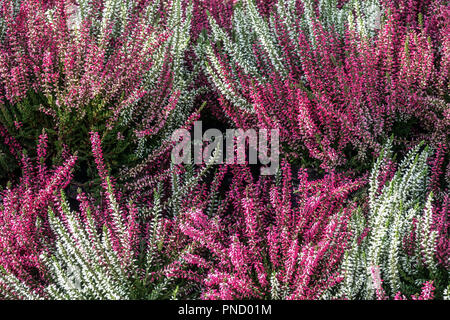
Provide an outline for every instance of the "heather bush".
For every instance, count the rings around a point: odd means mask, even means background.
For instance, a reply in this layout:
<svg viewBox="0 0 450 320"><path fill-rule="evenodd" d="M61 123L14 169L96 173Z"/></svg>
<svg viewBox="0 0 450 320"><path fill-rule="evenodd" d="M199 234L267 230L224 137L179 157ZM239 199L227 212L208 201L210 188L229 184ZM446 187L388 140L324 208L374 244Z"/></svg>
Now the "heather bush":
<svg viewBox="0 0 450 320"><path fill-rule="evenodd" d="M191 249L186 239L175 233L178 228L176 220L170 219L179 214L175 203L187 197L190 189L196 185L193 181L198 181L201 177L193 176L185 181L171 180L174 189L179 190L167 199L163 199L160 191L155 191L152 203L144 207L134 203L132 199L128 201L123 200L107 170L104 161L98 133L91 133L92 150L94 154L97 170L102 182L102 200L99 205L88 195L80 191L77 198L79 210L74 211L70 206L59 183L73 163L74 159L58 172L45 189L37 194L43 199L30 204L34 200L31 188L26 194L25 203L9 204L17 199L17 192L23 189L14 189L16 199L10 191L4 198L5 207L0 215L5 224L2 228L2 253L0 283L0 296L4 298L25 299L153 299L192 295L189 284L179 287L181 281L177 278L165 276L173 269L180 270L178 257ZM22 216L12 219L18 212L22 212ZM46 143L43 136L41 144ZM25 177L29 177L29 173L24 173ZM43 214L48 207L48 214Z"/></svg>
<svg viewBox="0 0 450 320"><path fill-rule="evenodd" d="M433 193L426 190L429 181L427 159L430 155L429 149L420 145L410 151L397 168L393 168L391 145L389 143L383 150L371 173L369 193L369 210L367 214L360 211L352 216L350 224L353 235L351 249L347 251L342 269L345 275L341 291L342 296L351 299L361 298L365 299L402 297L402 294L413 295L420 293L422 285L439 295L445 290L449 280L448 239L448 195L440 211L437 204L433 204Z"/></svg>
<svg viewBox="0 0 450 320"><path fill-rule="evenodd" d="M425 300L450 298L449 222L450 202L449 7L445 0L86 0L0 0L0 299L112 300L123 299L332 299ZM193 122L202 121L204 129L279 130L281 147L275 175L260 174L264 162L253 163L250 150L243 164L231 163L228 148L224 164L222 147L232 140L228 134L199 142ZM197 157L198 147L217 146L202 162L176 164L172 152L181 141L171 139L178 128L194 134L189 154ZM258 144L244 138L245 147L263 154L260 135Z"/></svg>
<svg viewBox="0 0 450 320"><path fill-rule="evenodd" d="M46 273L40 257L41 252L45 251L53 240L53 235L47 219L47 207L53 208L59 205L58 194L67 186L71 179L71 173L77 157L72 155L66 159L63 165L55 168L50 168L46 166L47 135L45 133L40 136L37 152L38 158L33 161L24 153L21 160L22 173L21 179L16 185L7 187L0 195L1 202L0 207L0 266L3 271L11 274L24 286L31 286L36 292L40 292L46 281ZM9 294L10 288L0 279L0 291L3 296L5 292Z"/></svg>
<svg viewBox="0 0 450 320"><path fill-rule="evenodd" d="M397 13L387 5L373 1L350 1L339 7L336 1L278 1L269 17L262 16L253 0L246 0L239 3L233 12L231 32L224 28L213 18L209 19L211 31L196 51L203 52L204 69L220 95L220 103L226 117L238 127L280 128L285 153L294 158L311 158L324 169L332 169L349 163L353 167L364 167L368 156L379 151L389 135L408 125L406 135L397 138L415 142L426 139L434 145L441 143L448 145L449 120L446 93L448 88L447 65L445 42L447 38L444 24L434 21L438 15L444 17L447 10L439 0L420 8L415 28L399 24ZM431 40L431 34L439 39L436 43ZM426 8L435 8L428 16ZM374 15L379 18L379 24L374 22Z"/></svg>
<svg viewBox="0 0 450 320"><path fill-rule="evenodd" d="M347 224L354 206L348 200L350 194L361 185L361 181L350 179L340 175L330 175L313 182L308 180L308 176L305 171L300 171L298 186L293 185L290 166L285 163L276 181L265 181L264 177L254 182L248 168L233 168L233 181L225 198L214 204L189 205L184 211L180 228L182 232L192 239L195 250L181 257L184 262L197 268L197 273L202 285L201 297L205 299L242 299L246 298L267 299L317 299L326 297L327 291L343 280L338 269L350 236Z"/></svg>
<svg viewBox="0 0 450 320"><path fill-rule="evenodd" d="M78 152L79 162L90 170L81 174L95 176L95 170L90 164L89 131L94 130L100 133L105 147L105 156L114 167L132 164L136 159L152 152L160 147L162 141L167 140L174 129L184 124L192 111L196 89L191 86L195 71L185 69L184 55L189 43L192 6L183 7L180 0L164 2L154 1L71 1L61 0L48 2L23 0L1 2L3 33L1 45L0 98L1 113L0 122L19 143L31 152L30 143L35 140L42 128L46 128L50 139L52 156L58 161L63 152ZM13 7L18 5L17 14Z"/></svg>
<svg viewBox="0 0 450 320"><path fill-rule="evenodd" d="M52 279L51 284L45 290L52 299L147 299L168 298L177 294L183 294L188 286L178 289L174 280L163 276L164 269L175 257L186 249L176 236L171 233L171 221L161 216L157 199L150 210L142 211L131 200L126 203L117 203L117 192L104 167L98 135L93 133L92 141L98 168L103 184L106 207L103 211L91 207L83 193L79 197L81 202L79 214L71 211L66 204L61 206L61 219L56 218L53 212L49 211L51 227L57 235L55 251L51 256L44 258L49 269L49 273ZM94 218L93 211L100 211L103 224L99 224L99 219Z"/></svg>

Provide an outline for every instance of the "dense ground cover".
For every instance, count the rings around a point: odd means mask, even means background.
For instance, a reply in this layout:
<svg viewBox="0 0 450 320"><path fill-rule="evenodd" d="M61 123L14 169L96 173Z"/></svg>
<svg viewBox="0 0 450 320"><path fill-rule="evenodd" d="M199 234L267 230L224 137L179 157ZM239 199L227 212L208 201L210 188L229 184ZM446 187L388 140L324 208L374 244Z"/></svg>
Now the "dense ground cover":
<svg viewBox="0 0 450 320"><path fill-rule="evenodd" d="M270 0L0 0L0 299L441 299L450 298L449 194L450 172L450 5L445 0ZM275 175L260 175L261 163L251 164L249 154L244 164L218 163L219 149L202 163L176 164L171 160L172 134L179 129L193 130L196 121L202 121L204 129L278 130L280 143L279 167Z"/></svg>

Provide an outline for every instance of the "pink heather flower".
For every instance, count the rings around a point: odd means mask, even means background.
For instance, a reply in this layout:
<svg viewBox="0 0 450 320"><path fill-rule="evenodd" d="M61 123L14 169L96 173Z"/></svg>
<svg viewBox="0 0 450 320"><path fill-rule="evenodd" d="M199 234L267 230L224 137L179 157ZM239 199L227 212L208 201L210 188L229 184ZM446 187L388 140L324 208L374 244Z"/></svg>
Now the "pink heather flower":
<svg viewBox="0 0 450 320"><path fill-rule="evenodd" d="M61 191L65 189L71 179L71 173L77 158L73 156L68 158L60 167L48 169L40 159L45 159L47 135L42 134L39 140L37 165L33 164L28 157L22 156L22 176L18 183L2 192L1 197L2 204L0 208L0 265L9 272L38 292L40 292L46 282L45 269L40 258L41 253L50 251L53 235L48 224L47 213L49 207L58 207L60 202L59 198Z"/></svg>
<svg viewBox="0 0 450 320"><path fill-rule="evenodd" d="M276 297L278 288L285 287L287 291L286 299L314 299L319 297L328 289L340 282L338 266L343 256L350 234L347 228L347 220L351 211L344 207L344 201L350 193L361 185L362 181L354 181L343 176L331 175L315 182L310 182L306 179L300 180L300 192L293 195L292 179L289 165L283 162L281 182L275 185L272 181L263 178L254 182L247 168L230 167L234 174L232 182L224 202L226 206L220 208L221 213L209 218L202 210L203 205L197 204L198 209L187 209L180 226L180 231L191 239L198 249L197 259L202 261L201 272L208 275L201 282L204 288L201 297L207 299ZM274 281L278 282L280 287L273 287ZM203 255L204 249L210 253Z"/></svg>
<svg viewBox="0 0 450 320"><path fill-rule="evenodd" d="M274 41L280 48L286 72L282 73L271 63L263 46L256 40L252 59L257 60L259 75L248 73L221 47L213 47L219 66L214 66L222 84L230 92L226 95L217 87L221 112L239 128L279 128L285 150L294 150L291 156L300 157L308 156L319 162L324 169L328 170L347 164L349 150L356 155L352 158L364 163L369 155L378 153L381 148L380 143L395 131L395 123L403 124L410 120L420 119L420 129L416 128L410 135L435 145L448 142L446 138L450 123L445 115L447 107L440 108L438 102L429 103L430 96L444 104L445 80L439 80L450 69L445 67L448 63L446 27L436 21L445 14L440 1L418 1L419 5L411 5L406 2L382 1L382 14L386 16L386 20L373 38L365 39L349 29L341 36L316 19L311 28L317 43L312 43L309 36L294 25L293 30L285 30L282 16L271 10L272 2L257 5L261 17L270 12L272 24L275 28L273 35ZM229 95L246 102L254 112L249 112L231 102ZM295 24L302 26L304 18L300 13ZM226 26L224 30L232 29L237 40L239 30ZM296 44L287 34L295 32ZM418 23L419 13L423 16L422 27ZM419 138L415 131L422 131Z"/></svg>

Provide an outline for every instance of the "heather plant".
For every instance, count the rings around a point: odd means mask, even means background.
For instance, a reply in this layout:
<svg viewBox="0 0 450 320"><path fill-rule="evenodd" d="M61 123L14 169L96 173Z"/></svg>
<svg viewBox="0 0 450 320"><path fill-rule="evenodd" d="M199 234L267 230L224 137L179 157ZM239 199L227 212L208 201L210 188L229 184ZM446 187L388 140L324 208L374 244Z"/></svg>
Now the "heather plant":
<svg viewBox="0 0 450 320"><path fill-rule="evenodd" d="M52 299L107 299L111 300L124 299L146 299L169 298L176 289L173 279L162 277L161 272L163 264L169 259L164 258L165 251L162 246L169 235L165 221L158 216L154 216L150 222L146 221L146 228L155 232L143 232L138 209L131 201L127 204L125 213L116 201L112 184L107 176L105 183L107 187L108 207L104 215L109 215L107 221L100 228L91 214L91 210L86 203L82 203L80 213L71 212L66 203L62 208L61 215L62 219L56 218L53 212L49 212L49 218L52 228L57 236L54 253L48 257L44 257L51 279L50 284L46 289L47 296Z"/></svg>
<svg viewBox="0 0 450 320"><path fill-rule="evenodd" d="M189 241L174 231L178 230L176 218L180 213L178 203L186 198L208 168L208 165L196 175L188 170L178 178L175 174L175 170L170 182L174 192L168 197L164 197L160 189L154 191L151 203L143 203L141 199L131 200L124 206L117 202L118 196L105 168L98 134L94 133L91 137L94 154L104 190L107 207L102 214L95 214L102 219L94 219L91 213L95 211L86 201L85 197L81 194L80 214L71 212L67 205L61 206L63 219L59 219L50 211L50 221L57 236L56 250L52 258L46 258L50 274L54 277L52 284L46 289L50 297L57 299L142 299L175 298L179 295L186 297L190 296L190 284L186 283L180 288L180 279L168 276L173 268L178 269L180 256L191 250ZM105 221L101 232L98 226L98 221Z"/></svg>
<svg viewBox="0 0 450 320"><path fill-rule="evenodd" d="M438 13L418 15L422 22L415 28L405 28L397 23L397 15L376 1L350 1L339 7L336 1L278 1L269 17L262 16L253 0L245 0L233 10L232 31L225 29L213 18L208 19L212 30L196 50L203 53L204 69L220 95L219 99L224 113L230 121L239 127L279 128L286 155L296 158L310 158L327 170L350 163L352 167L361 166L372 152L379 153L382 144L392 132L397 135L398 129L409 125L406 135L397 138L410 141L426 139L434 145L441 143L448 145L448 105L446 101L447 81L438 82L446 72L447 59L442 44L446 37L443 33L439 42L429 41L431 28L426 28ZM437 33L445 32L445 26L433 23ZM374 15L379 18L379 24L374 22ZM439 15L446 11L441 7ZM433 7L439 7L437 0Z"/></svg>
<svg viewBox="0 0 450 320"><path fill-rule="evenodd" d="M197 174L185 172L186 181L172 177L171 181L174 192L169 198L163 197L161 189L155 190L151 203L135 202L132 198L125 202L120 191L116 189L115 180L110 178L104 161L99 133L91 133L92 150L103 190L100 203L80 190L78 196L78 210L74 211L67 200L62 187L58 189L47 187L43 196L50 197L51 202L36 201L30 210L28 202L24 204L24 217L19 216L17 221L10 218L16 212L3 211L2 216L7 223L2 228L2 243L4 254L1 261L2 271L0 278L1 297L11 299L141 299L174 298L180 295L187 297L191 295L189 282L167 276L174 268L178 270L178 257L191 250L188 240L175 232L179 227L173 218L180 214L178 203L188 196L190 190L195 187L207 168ZM27 273L30 268L36 268L39 272L40 279L34 279ZM34 223L46 225L45 234L41 229L33 230ZM44 151L45 137L43 135L39 149ZM42 215L48 206L48 215ZM23 237L24 245L17 242ZM53 178L50 187L57 183ZM41 217L37 216L34 211L41 213ZM27 252L22 251L27 245ZM13 227L14 223L21 227ZM180 288L180 282L185 285ZM69 165L73 166L74 159Z"/></svg>
<svg viewBox="0 0 450 320"><path fill-rule="evenodd" d="M66 159L63 165L53 168L46 167L47 134L43 133L40 137L37 151L38 159L32 159L24 153L21 160L22 176L18 183L3 190L1 195L0 216L0 266L3 272L7 272L15 277L22 286L28 286L37 292L41 291L43 286L46 282L46 276L45 269L39 257L41 253L47 249L53 238L46 214L48 207L54 207L59 205L58 195L69 183L71 179L71 173L76 160L76 156L71 156ZM11 291L1 278L0 283L1 296Z"/></svg>
<svg viewBox="0 0 450 320"><path fill-rule="evenodd" d="M196 0L192 2L194 6L193 10L192 29L192 37L196 40L200 34L204 29L208 29L209 26L208 21L208 14L214 16L221 26L228 29L230 26L230 19L233 13L234 1L205 0Z"/></svg>
<svg viewBox="0 0 450 320"><path fill-rule="evenodd" d="M427 191L428 171L427 159L430 155L429 149L419 145L408 153L396 170L393 168L391 144L387 143L371 172L369 192L369 210L367 214L361 211L354 214L349 224L353 234L352 244L346 255L342 268L345 276L340 293L347 299L399 298L420 293L422 284L429 291L437 290L436 295L442 295L442 291L447 287L449 282L448 239L448 203L443 203L442 210L438 210L433 203L433 193ZM445 259L439 259L440 251L444 253ZM439 248L438 243L444 243L443 247Z"/></svg>
<svg viewBox="0 0 450 320"><path fill-rule="evenodd" d="M450 45L448 1L440 0L163 0L0 0L0 299L334 299L425 300L450 298L449 249L450 118L449 97ZM195 121L201 120L207 129L279 129L281 146L280 167L275 175L260 175L262 164L254 164L246 154L244 164L220 163L223 138L214 137L215 152L207 157L195 137ZM172 134L179 129L194 131L193 158L202 151L203 163L179 164L174 160Z"/></svg>
<svg viewBox="0 0 450 320"><path fill-rule="evenodd" d="M381 2L377 0L368 0L364 1L352 0L348 1L328 0L307 0L305 1L283 1L290 4L291 9L295 4L300 2L303 9L303 18L300 22L300 27L307 32L310 40L313 44L320 40L315 35L316 22L320 22L325 29L332 29L343 36L349 28L355 31L363 37L370 37L374 36L380 27L383 17Z"/></svg>
<svg viewBox="0 0 450 320"><path fill-rule="evenodd" d="M212 204L189 205L182 216L181 231L192 239L195 250L182 256L184 263L197 267L197 278L201 280L202 299L314 299L323 298L327 291L342 280L339 270L339 265L344 253L350 235L347 225L353 206L347 202L351 193L359 187L362 182L337 175L331 175L314 182L309 181L305 171L299 172L299 186L293 187L290 166L285 163L277 179L271 181L261 178L255 183L248 168L237 167L233 169L233 181L225 198Z"/></svg>
<svg viewBox="0 0 450 320"><path fill-rule="evenodd" d="M76 1L57 0L50 4L43 1L20 1L18 14L11 8L18 3L14 1L2 1L2 23L6 26L1 45L1 122L8 132L31 152L30 144L43 127L47 129L52 146L52 154L56 162L64 151L78 152L79 162L89 169L87 176L95 176L95 170L89 165L89 131L94 130L100 133L105 146L105 156L114 166L131 165L133 161L150 153L159 148L163 141L168 139L173 130L183 125L192 112L196 90L190 85L197 70L188 70L185 66L184 56L189 43L192 6L183 7L180 0L164 2L154 1Z"/></svg>

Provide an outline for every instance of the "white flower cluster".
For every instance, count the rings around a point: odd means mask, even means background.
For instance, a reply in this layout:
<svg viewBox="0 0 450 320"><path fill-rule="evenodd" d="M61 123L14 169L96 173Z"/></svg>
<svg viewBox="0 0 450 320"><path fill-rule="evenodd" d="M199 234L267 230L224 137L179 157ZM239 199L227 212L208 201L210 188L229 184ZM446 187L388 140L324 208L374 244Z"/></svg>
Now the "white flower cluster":
<svg viewBox="0 0 450 320"><path fill-rule="evenodd" d="M122 233L125 229L124 222L116 208L111 208L114 216L114 223L119 234L120 244L114 244L111 240L112 236L111 230L105 227L101 235L98 235L94 221L90 215L86 218L87 223L83 225L80 218L68 208L63 196L62 208L64 213L63 219L57 218L50 209L49 214L49 222L57 237L55 253L53 257L43 257L47 262L49 272L54 278L51 285L47 288L49 296L55 299L130 299L131 284L129 275L135 273L132 257L121 257L113 247L114 245L126 248L132 247L128 240ZM132 252L125 249L125 253L129 254Z"/></svg>
<svg viewBox="0 0 450 320"><path fill-rule="evenodd" d="M371 272L375 269L379 270L384 284L383 288L392 296L403 289L403 282L405 278L413 276L417 278L418 273L425 269L432 274L436 271L436 264L435 257L437 232L432 229L432 206L433 194L427 194L428 170L427 159L430 155L430 151L421 145L410 151L400 165L393 178L389 181L379 190L379 175L382 168L392 156L390 141L382 152L373 169L370 180L369 201L369 213L365 217L361 211L354 214L351 226L354 235L352 247L347 253L342 267L345 277L340 294L350 299L358 298L373 299L377 292ZM404 240L412 237L414 240L410 248L405 248Z"/></svg>

